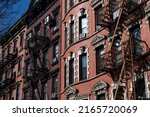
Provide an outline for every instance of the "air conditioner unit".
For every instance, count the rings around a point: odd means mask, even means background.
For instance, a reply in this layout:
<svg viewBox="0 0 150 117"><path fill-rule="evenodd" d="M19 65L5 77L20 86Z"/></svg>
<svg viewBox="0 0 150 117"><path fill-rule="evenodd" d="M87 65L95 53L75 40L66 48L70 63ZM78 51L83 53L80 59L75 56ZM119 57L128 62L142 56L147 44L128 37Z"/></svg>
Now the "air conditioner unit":
<svg viewBox="0 0 150 117"><path fill-rule="evenodd" d="M55 26L54 29L54 31L58 30L58 26Z"/></svg>
<svg viewBox="0 0 150 117"><path fill-rule="evenodd" d="M49 21L49 16L47 16L44 20L44 24L47 24Z"/></svg>
<svg viewBox="0 0 150 117"><path fill-rule="evenodd" d="M53 57L53 62L57 62L58 59L55 57L54 59Z"/></svg>
<svg viewBox="0 0 150 117"><path fill-rule="evenodd" d="M58 97L57 96L57 94L56 93L52 93L52 98Z"/></svg>
<svg viewBox="0 0 150 117"><path fill-rule="evenodd" d="M82 39L86 37L86 33L81 33L80 35L80 39Z"/></svg>

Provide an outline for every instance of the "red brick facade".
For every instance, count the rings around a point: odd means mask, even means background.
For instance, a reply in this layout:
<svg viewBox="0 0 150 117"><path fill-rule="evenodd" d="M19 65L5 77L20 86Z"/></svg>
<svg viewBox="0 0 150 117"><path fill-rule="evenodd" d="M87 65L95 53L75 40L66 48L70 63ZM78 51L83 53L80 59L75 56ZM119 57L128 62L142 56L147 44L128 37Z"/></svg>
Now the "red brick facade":
<svg viewBox="0 0 150 117"><path fill-rule="evenodd" d="M80 1L76 0L74 1L74 5L69 6L71 2L63 0L62 9L62 39L61 48L62 52L61 61L61 99L91 99L89 100L98 99L114 99L115 91L117 86L117 82L113 80L111 76L108 72L103 72L97 73L97 66L101 61L97 60L98 48L103 48L103 51L101 51L101 54L106 53L110 51L111 39L114 37L108 36L110 32L107 28L102 27L97 30L96 29L96 16L98 15L96 11L97 7L102 5L103 6L108 3L103 3L103 0L99 1L100 2L94 3L97 1L91 0L84 0ZM139 27L141 35L141 39L144 40L150 47L149 38L148 40L149 30L149 22L146 14L146 16L140 21L138 21L133 23L127 27L126 28L121 34L121 43L122 43L129 39L130 31L130 29L139 25ZM79 56L83 54L86 54L87 68L87 72L83 71L88 74L87 75L86 79L81 80L81 76L83 76L79 74L84 74L80 68L81 64L82 64ZM144 90L140 92L144 92L144 96L143 97L139 94L136 95L140 95L139 98L149 98L150 94L150 90L148 88L150 81L149 83L147 72L145 72L144 80L143 84L145 87L141 90ZM131 94L134 92L131 85L132 80L128 80L127 82L126 89L123 89L123 99L132 99ZM86 23L86 30L87 28L86 34L83 39L79 36L83 36L80 32L80 25L82 25L80 20L81 16L86 17L86 21L83 23ZM70 67L70 59L74 60L73 67L74 65L74 76L73 78L74 82L69 83L71 78L72 78L69 74L71 68ZM70 37L71 39L70 32L71 30L70 25L72 19L74 23L74 43L69 43ZM94 4L95 3L96 8L93 8ZM147 47L144 47L143 52L144 50ZM65 33L67 32L67 36L65 36L66 34ZM119 10L121 11L121 7ZM64 47L67 46L66 48Z"/></svg>

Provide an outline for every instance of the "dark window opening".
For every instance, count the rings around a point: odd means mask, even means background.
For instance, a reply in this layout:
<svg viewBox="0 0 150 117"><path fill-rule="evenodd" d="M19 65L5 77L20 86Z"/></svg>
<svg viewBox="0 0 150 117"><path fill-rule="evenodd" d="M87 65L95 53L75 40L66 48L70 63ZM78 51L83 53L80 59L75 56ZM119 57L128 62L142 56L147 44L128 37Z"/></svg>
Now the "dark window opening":
<svg viewBox="0 0 150 117"><path fill-rule="evenodd" d="M47 50L43 52L43 67L48 68L49 67L48 54L48 50Z"/></svg>
<svg viewBox="0 0 150 117"><path fill-rule="evenodd" d="M19 59L18 64L18 75L21 75L21 70L22 72L21 68L22 70L22 59Z"/></svg>
<svg viewBox="0 0 150 117"><path fill-rule="evenodd" d="M101 14L102 10L102 4L100 5L96 8L95 9L95 24L96 28L95 26L97 32L99 30L103 27L102 26L101 16L102 12Z"/></svg>
<svg viewBox="0 0 150 117"><path fill-rule="evenodd" d="M52 78L52 98L53 100L57 100L58 98L57 94L58 90L57 92L58 88L58 76L56 76Z"/></svg>
<svg viewBox="0 0 150 117"><path fill-rule="evenodd" d="M42 92L41 90L42 94L42 99L45 100L47 99L47 83L45 82L43 83L42 84Z"/></svg>
<svg viewBox="0 0 150 117"><path fill-rule="evenodd" d="M44 25L44 37L49 37L49 30L50 28L48 23Z"/></svg>
<svg viewBox="0 0 150 117"><path fill-rule="evenodd" d="M70 9L73 5L74 7L74 0L70 0Z"/></svg>
<svg viewBox="0 0 150 117"><path fill-rule="evenodd" d="M82 15L84 16L79 17L79 31L80 39L85 38L86 37L87 29L87 20L86 15Z"/></svg>
<svg viewBox="0 0 150 117"><path fill-rule="evenodd" d="M58 61L58 57L59 53L58 43L57 43L53 45L53 62L57 62Z"/></svg>
<svg viewBox="0 0 150 117"><path fill-rule="evenodd" d="M96 73L99 74L103 71L101 71L105 66L103 65L105 65L103 56L104 52L104 45L102 45L97 48L96 49Z"/></svg>
<svg viewBox="0 0 150 117"><path fill-rule="evenodd" d="M138 25L137 25L133 27L129 30L130 32L130 36L132 41L132 45L134 49L134 53L133 54L137 57L141 55L142 53L141 40L141 31L139 23Z"/></svg>
<svg viewBox="0 0 150 117"><path fill-rule="evenodd" d="M64 32L65 44L65 50L67 47L67 30L66 26Z"/></svg>
<svg viewBox="0 0 150 117"><path fill-rule="evenodd" d="M20 50L24 49L23 48L24 35L24 34L23 32L20 36Z"/></svg>
<svg viewBox="0 0 150 117"><path fill-rule="evenodd" d="M20 88L20 84L17 85L16 94L16 100L19 100L20 98L20 93L21 89Z"/></svg>
<svg viewBox="0 0 150 117"><path fill-rule="evenodd" d="M75 34L74 27L74 22L73 20L70 24L70 44L74 43L74 32Z"/></svg>
<svg viewBox="0 0 150 117"><path fill-rule="evenodd" d="M137 81L135 83L135 89L136 95L136 99L142 99L146 98L145 90L145 86L144 75L143 78L137 79Z"/></svg>
<svg viewBox="0 0 150 117"><path fill-rule="evenodd" d="M74 82L74 60L73 57L70 61L69 59L69 85L73 84Z"/></svg>
<svg viewBox="0 0 150 117"><path fill-rule="evenodd" d="M30 100L30 98L29 91L24 91L24 100Z"/></svg>
<svg viewBox="0 0 150 117"><path fill-rule="evenodd" d="M66 88L66 76L67 70L66 61L64 64L64 88Z"/></svg>
<svg viewBox="0 0 150 117"><path fill-rule="evenodd" d="M67 1L69 0L65 0L65 2L64 6L65 4L64 9L65 14L67 11Z"/></svg>
<svg viewBox="0 0 150 117"><path fill-rule="evenodd" d="M87 78L87 54L83 54L79 56L79 76L80 82L82 80L86 80Z"/></svg>
<svg viewBox="0 0 150 117"><path fill-rule="evenodd" d="M103 94L96 95L96 100L106 100L106 98L105 93L101 93Z"/></svg>

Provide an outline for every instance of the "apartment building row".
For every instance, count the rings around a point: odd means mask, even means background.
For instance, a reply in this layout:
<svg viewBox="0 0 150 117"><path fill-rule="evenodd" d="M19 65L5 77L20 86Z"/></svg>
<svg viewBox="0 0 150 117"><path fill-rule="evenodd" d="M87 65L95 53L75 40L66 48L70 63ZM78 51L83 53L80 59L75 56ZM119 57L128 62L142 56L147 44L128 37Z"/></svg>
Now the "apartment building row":
<svg viewBox="0 0 150 117"><path fill-rule="evenodd" d="M0 40L1 45L0 52L1 56L0 65L0 98L10 100L12 99L17 100L21 99L26 100L58 100L56 99L63 100L70 99L77 100L95 100L132 99L149 99L150 95L149 50L150 43L149 40L150 31L149 23L150 15L149 0L143 1L124 0L124 3L117 0L57 0L32 0L27 11L10 29Z"/></svg>

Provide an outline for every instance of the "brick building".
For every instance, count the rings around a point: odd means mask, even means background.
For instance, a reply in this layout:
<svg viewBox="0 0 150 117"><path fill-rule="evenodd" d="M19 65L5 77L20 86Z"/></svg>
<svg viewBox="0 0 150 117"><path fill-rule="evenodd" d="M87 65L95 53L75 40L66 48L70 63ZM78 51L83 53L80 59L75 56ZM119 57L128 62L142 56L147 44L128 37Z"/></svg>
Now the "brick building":
<svg viewBox="0 0 150 117"><path fill-rule="evenodd" d="M23 88L22 68L24 65L22 61L24 61L24 52L25 54L24 45L24 41L26 32L26 28L25 23L21 18L16 24L12 26L10 30L2 37L0 41L1 45L1 50L0 69L0 99L7 100L11 100L15 99L16 100L21 99L21 98L23 95L23 93L21 89Z"/></svg>
<svg viewBox="0 0 150 117"><path fill-rule="evenodd" d="M61 0L31 0L29 7L26 13L18 20L16 24L12 26L9 30L1 39L1 54L2 56L0 62L0 99L13 99L17 100L22 99L26 100L37 99L45 100L49 99L53 99L55 100L60 98L59 94L60 90L60 81L59 83L60 75L60 48L60 43L61 11Z"/></svg>
<svg viewBox="0 0 150 117"><path fill-rule="evenodd" d="M28 99L59 99L59 90L60 66L60 62L59 58L60 54L60 31L61 21L60 23L61 17L61 11L60 7L61 3L60 2L61 0L42 0L36 3L34 2L30 4L29 10L26 15L25 20L27 27L26 49L25 62L25 68L24 77L26 80L24 83L24 88L25 93L24 97Z"/></svg>
<svg viewBox="0 0 150 117"><path fill-rule="evenodd" d="M146 99L150 98L150 90L149 67L149 49L150 43L148 38L150 34L149 29L149 7L150 3L146 0L144 1L136 0L126 0L122 1L114 0L63 0L62 5L62 32L61 55L61 99L88 99L92 100L94 99L98 100L109 99L107 100L116 99Z"/></svg>
<svg viewBox="0 0 150 117"><path fill-rule="evenodd" d="M52 99L71 100L111 100L122 99L126 100L137 99L150 99L150 74L149 70L150 52L149 32L150 28L150 0L122 0L124 1L116 0L31 0L30 6L25 14L10 29L0 40L1 47L0 50L0 99L14 99L16 100L20 99L29 100L33 99L48 100Z"/></svg>

